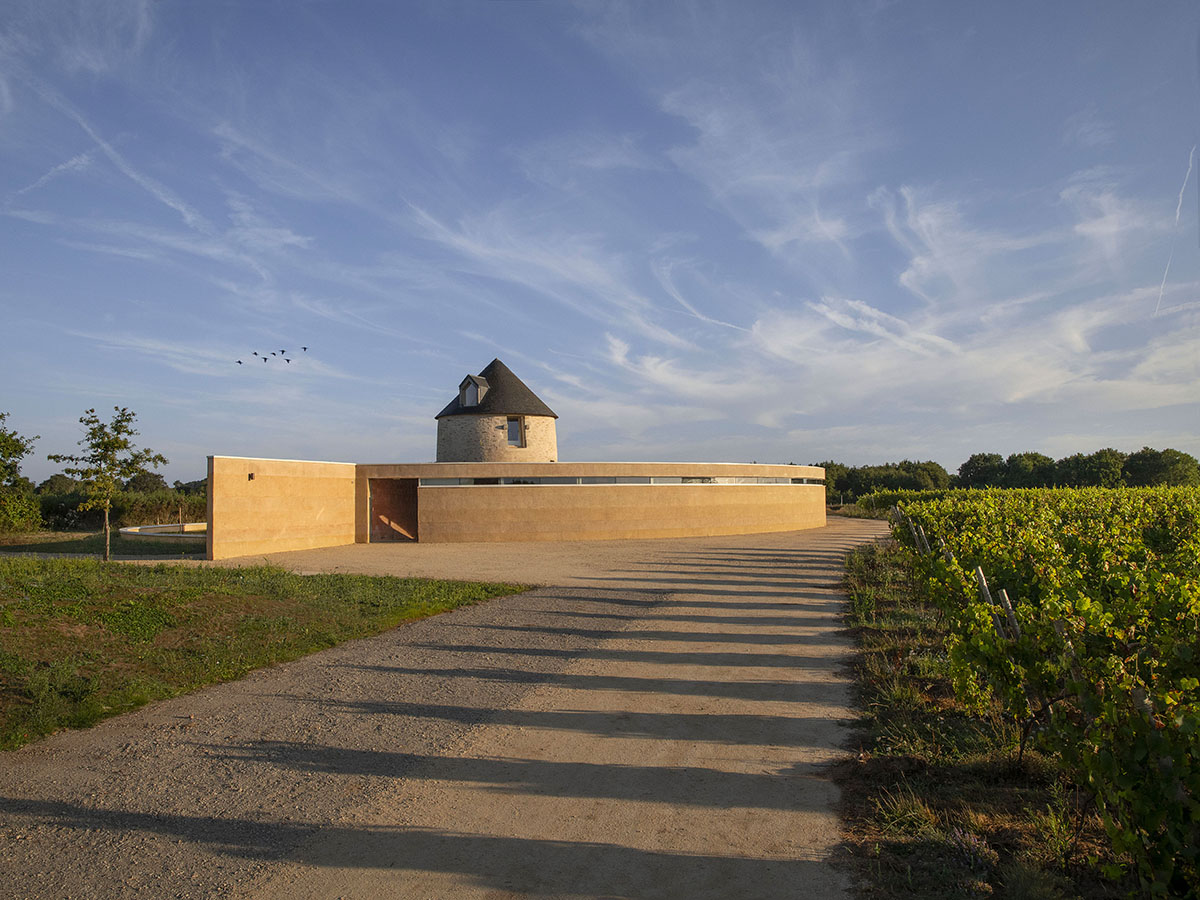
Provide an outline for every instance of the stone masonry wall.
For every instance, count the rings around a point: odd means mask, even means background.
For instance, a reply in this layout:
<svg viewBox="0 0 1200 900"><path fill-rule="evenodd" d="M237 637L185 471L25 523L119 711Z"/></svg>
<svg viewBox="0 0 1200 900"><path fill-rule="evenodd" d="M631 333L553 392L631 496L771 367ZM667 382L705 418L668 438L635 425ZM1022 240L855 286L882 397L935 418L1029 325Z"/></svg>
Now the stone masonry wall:
<svg viewBox="0 0 1200 900"><path fill-rule="evenodd" d="M524 416L526 447L510 447L507 441L507 416L454 415L438 419L437 462L557 462L556 419L544 416Z"/></svg>

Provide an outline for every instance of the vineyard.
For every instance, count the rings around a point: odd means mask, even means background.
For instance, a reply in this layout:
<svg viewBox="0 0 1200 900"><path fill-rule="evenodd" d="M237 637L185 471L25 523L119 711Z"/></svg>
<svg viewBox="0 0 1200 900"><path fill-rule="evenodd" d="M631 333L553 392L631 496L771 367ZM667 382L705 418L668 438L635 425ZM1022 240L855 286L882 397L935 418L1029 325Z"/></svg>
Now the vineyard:
<svg viewBox="0 0 1200 900"><path fill-rule="evenodd" d="M1059 759L1070 778L1090 791L1115 849L1132 863L1151 896L1195 896L1200 893L1200 489L1188 488L951 491L876 497L875 502L895 502L895 537L915 552L923 588L940 608L951 630L948 649L958 700L980 709L996 701L1023 729L1022 751L1031 744Z"/></svg>

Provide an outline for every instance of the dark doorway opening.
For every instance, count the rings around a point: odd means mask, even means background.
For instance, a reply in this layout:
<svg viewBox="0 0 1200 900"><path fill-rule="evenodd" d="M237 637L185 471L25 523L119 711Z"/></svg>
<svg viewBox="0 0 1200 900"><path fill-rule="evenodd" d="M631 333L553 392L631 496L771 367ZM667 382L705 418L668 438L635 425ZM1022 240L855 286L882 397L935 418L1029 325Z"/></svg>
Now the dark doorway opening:
<svg viewBox="0 0 1200 900"><path fill-rule="evenodd" d="M369 479L371 525L370 542L405 541L418 541L418 478L404 479Z"/></svg>

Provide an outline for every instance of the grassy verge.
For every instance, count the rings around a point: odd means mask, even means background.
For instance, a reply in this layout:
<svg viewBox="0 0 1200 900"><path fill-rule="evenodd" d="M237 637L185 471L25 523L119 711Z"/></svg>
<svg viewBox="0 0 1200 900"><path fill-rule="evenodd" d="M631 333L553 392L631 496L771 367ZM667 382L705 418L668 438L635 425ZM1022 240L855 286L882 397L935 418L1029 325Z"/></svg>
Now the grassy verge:
<svg viewBox="0 0 1200 900"><path fill-rule="evenodd" d="M17 553L60 553L101 556L104 548L104 536L102 532L42 532L14 535L0 535L0 552ZM206 551L204 541L157 540L152 538L125 539L115 529L111 536L111 554L116 557L132 556L136 557L153 556L181 558L202 558Z"/></svg>
<svg viewBox="0 0 1200 900"><path fill-rule="evenodd" d="M1085 793L1068 783L1051 760L1029 750L1018 763L1019 728L997 714L983 718L966 715L955 702L944 652L946 636L936 613L912 589L905 552L890 543L855 551L847 560L848 621L861 647L856 664L862 720L854 741L858 757L839 769L847 847L861 898L951 898L998 897L1025 900L1126 897L1137 886L1133 879L1103 877L1103 867L1121 863L1111 857L1100 821L1090 807Z"/></svg>
<svg viewBox="0 0 1200 900"><path fill-rule="evenodd" d="M12 749L58 729L85 726L152 701L243 676L252 669L292 659L413 620L522 589L518 586L348 575L297 575L272 567L234 568L125 565L88 560L0 557L0 749Z"/></svg>

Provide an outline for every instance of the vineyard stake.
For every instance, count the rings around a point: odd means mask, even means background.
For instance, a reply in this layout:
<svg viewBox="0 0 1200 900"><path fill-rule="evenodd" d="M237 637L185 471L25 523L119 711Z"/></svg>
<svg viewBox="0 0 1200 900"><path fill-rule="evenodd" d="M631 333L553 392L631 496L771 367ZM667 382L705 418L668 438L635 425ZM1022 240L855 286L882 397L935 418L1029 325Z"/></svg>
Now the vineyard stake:
<svg viewBox="0 0 1200 900"><path fill-rule="evenodd" d="M975 569L975 574L980 590L982 596L990 608L995 627L997 632L1001 638L1007 640L1008 636L999 615L995 610L995 603L992 597L983 570L978 565Z"/></svg>
<svg viewBox="0 0 1200 900"><path fill-rule="evenodd" d="M1000 589L997 594L998 598L1006 613L1010 625L1016 638L1020 638L1021 632L1011 603L1005 589Z"/></svg>

